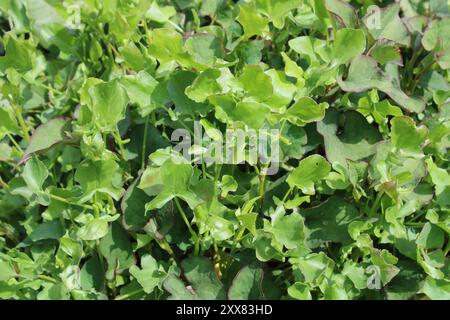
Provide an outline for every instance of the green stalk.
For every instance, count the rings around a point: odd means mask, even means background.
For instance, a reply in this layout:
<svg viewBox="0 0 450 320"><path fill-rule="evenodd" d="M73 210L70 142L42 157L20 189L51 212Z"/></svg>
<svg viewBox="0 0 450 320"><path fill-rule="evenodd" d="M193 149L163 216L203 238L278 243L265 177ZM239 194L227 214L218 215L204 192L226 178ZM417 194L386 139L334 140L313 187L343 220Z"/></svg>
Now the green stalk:
<svg viewBox="0 0 450 320"><path fill-rule="evenodd" d="M75 203L71 202L66 199L49 193L43 192L40 193L44 195L45 195L57 201L59 201L67 204L70 205L81 207L85 209L92 210L94 210L94 207L89 205Z"/></svg>
<svg viewBox="0 0 450 320"><path fill-rule="evenodd" d="M410 223L417 221L420 217L421 217L427 213L424 211L421 212L414 217L409 221L407 222Z"/></svg>
<svg viewBox="0 0 450 320"><path fill-rule="evenodd" d="M22 149L15 139L14 138L10 133L7 133L7 136L9 139L13 144L15 148L19 153L21 157L25 154L24 153Z"/></svg>
<svg viewBox="0 0 450 320"><path fill-rule="evenodd" d="M286 193L282 200L283 203L285 203L285 202L289 196L293 189L294 188L290 188Z"/></svg>
<svg viewBox="0 0 450 320"><path fill-rule="evenodd" d="M450 239L447 243L446 247L444 251L444 257L448 257L447 256L450 250Z"/></svg>
<svg viewBox="0 0 450 320"><path fill-rule="evenodd" d="M188 127L184 122L184 121L177 117L177 120L176 121L192 135L190 136L194 136L194 133L191 128ZM169 112L169 111L167 107L163 106L162 107L168 114Z"/></svg>
<svg viewBox="0 0 450 320"><path fill-rule="evenodd" d="M1 187L7 189L5 190L9 189L9 187L7 183L5 182L4 181L0 175L0 185Z"/></svg>
<svg viewBox="0 0 450 320"><path fill-rule="evenodd" d="M369 212L368 216L369 218L373 217L378 210L379 209L381 200L384 193L383 191L382 191L377 194L377 195L370 211Z"/></svg>
<svg viewBox="0 0 450 320"><path fill-rule="evenodd" d="M175 202L178 209L182 217L182 218L186 225L191 235L194 239L196 239L194 254L197 256L199 252L199 237L196 233L192 228L186 214L182 208L178 199L179 198L175 198Z"/></svg>
<svg viewBox="0 0 450 320"><path fill-rule="evenodd" d="M118 129L115 130L117 131L112 132L112 134L115 140L119 147L119 151L121 156L125 161L127 160L126 155L124 148L124 144L122 140Z"/></svg>
<svg viewBox="0 0 450 320"><path fill-rule="evenodd" d="M55 279L51 277L44 275L38 275L37 278L42 280L56 284L59 282Z"/></svg>
<svg viewBox="0 0 450 320"><path fill-rule="evenodd" d="M265 188L265 182L267 175L267 171L270 165L271 159L272 158L269 158L266 164L261 171L262 175L262 177L258 171L258 175L260 175L260 179L259 194L260 198L261 196L260 203L260 207L261 207L264 201L264 196L266 191ZM280 134L280 139L282 139L282 133L286 123L286 118L282 123L280 127L279 136Z"/></svg>
<svg viewBox="0 0 450 320"><path fill-rule="evenodd" d="M126 294L121 295L115 298L114 300L124 300L130 297L140 293L143 292L143 288L139 289L133 291Z"/></svg>
<svg viewBox="0 0 450 320"><path fill-rule="evenodd" d="M19 107L15 106L13 109L20 125L23 133L23 137L27 143L27 145L30 141L30 136L28 130L28 128L23 118L21 111Z"/></svg>
<svg viewBox="0 0 450 320"><path fill-rule="evenodd" d="M148 132L149 120L150 115L149 114L146 118L145 122L144 135L142 146L141 166L142 171L144 168L145 170L146 161L145 156L146 152L147 136Z"/></svg>
<svg viewBox="0 0 450 320"><path fill-rule="evenodd" d="M264 201L265 189L266 184L265 182L267 175L268 174L266 174L270 164L270 158L269 160L265 166L261 171L262 175L258 176L260 177L259 193L260 199L260 207L261 207Z"/></svg>
<svg viewBox="0 0 450 320"><path fill-rule="evenodd" d="M222 168L222 165L217 165L216 163L215 168L215 175L214 179L216 182L219 181L220 176Z"/></svg>
<svg viewBox="0 0 450 320"><path fill-rule="evenodd" d="M171 25L178 31L182 33L184 33L184 30L179 26L172 21L171 20L167 20L167 22Z"/></svg>
<svg viewBox="0 0 450 320"><path fill-rule="evenodd" d="M99 261L101 269L102 270L106 272L104 259L101 253L100 248L100 242L97 238L96 243L96 251ZM103 285L105 285L106 287L105 279L103 279Z"/></svg>
<svg viewBox="0 0 450 320"><path fill-rule="evenodd" d="M160 240L161 239L154 238L156 242L157 242L161 249L162 249L167 252L170 256L176 260L175 257L174 253L170 245L164 238Z"/></svg>
<svg viewBox="0 0 450 320"><path fill-rule="evenodd" d="M148 28L147 23L145 19L145 17L142 21L143 27L144 27L145 33L147 40L148 45L150 45L152 42L151 35Z"/></svg>
<svg viewBox="0 0 450 320"><path fill-rule="evenodd" d="M234 239L230 253L230 255L234 254L236 250L237 246L237 245L242 238L244 234L245 231L245 227L241 226L235 239Z"/></svg>
<svg viewBox="0 0 450 320"><path fill-rule="evenodd" d="M202 166L202 173L204 178L207 179L207 177L206 166L204 162L202 160L201 168Z"/></svg>

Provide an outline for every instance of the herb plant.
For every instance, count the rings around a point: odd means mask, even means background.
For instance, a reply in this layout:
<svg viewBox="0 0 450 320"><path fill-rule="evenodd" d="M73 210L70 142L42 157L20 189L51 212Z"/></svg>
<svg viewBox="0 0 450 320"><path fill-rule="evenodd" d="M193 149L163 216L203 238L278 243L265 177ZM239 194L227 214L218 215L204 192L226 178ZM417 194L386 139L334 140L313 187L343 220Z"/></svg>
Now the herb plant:
<svg viewBox="0 0 450 320"><path fill-rule="evenodd" d="M1 0L0 11L0 299L446 299L450 299L450 178L449 174L450 92L450 22L448 1L304 0ZM235 151L241 161L234 163L195 161L230 129L263 132L279 144L279 159L250 159L251 140ZM201 137L202 147L193 142L188 151L191 159L184 157L173 138L178 129L195 135L199 128L205 132ZM276 162L277 170L269 174L269 167Z"/></svg>

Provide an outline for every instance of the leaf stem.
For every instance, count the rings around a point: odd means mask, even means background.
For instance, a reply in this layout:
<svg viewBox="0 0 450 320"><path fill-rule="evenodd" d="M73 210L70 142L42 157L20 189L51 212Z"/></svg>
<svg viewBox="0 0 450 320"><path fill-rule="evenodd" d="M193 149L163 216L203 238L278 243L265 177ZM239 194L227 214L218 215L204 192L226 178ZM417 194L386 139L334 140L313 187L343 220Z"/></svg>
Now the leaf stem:
<svg viewBox="0 0 450 320"><path fill-rule="evenodd" d="M172 249L169 243L164 238L160 239L154 237L155 241L157 242L161 249L162 249L165 251L172 257L176 260L176 258Z"/></svg>
<svg viewBox="0 0 450 320"><path fill-rule="evenodd" d="M115 300L124 300L130 297L140 293L144 291L143 290L142 288L140 289L138 289L125 294L119 296L114 299Z"/></svg>
<svg viewBox="0 0 450 320"><path fill-rule="evenodd" d="M146 160L146 152L147 138L149 122L150 115L147 115L145 122L144 133L143 141L142 146L141 166L142 171L144 168L145 170Z"/></svg>
<svg viewBox="0 0 450 320"><path fill-rule="evenodd" d="M450 239L447 243L446 247L444 251L444 257L447 257L448 253L450 250Z"/></svg>
<svg viewBox="0 0 450 320"><path fill-rule="evenodd" d="M147 21L146 23L145 17L142 21L142 24L144 28L147 41L147 43L149 46L152 42L151 35L148 28Z"/></svg>
<svg viewBox="0 0 450 320"><path fill-rule="evenodd" d="M42 275L38 275L37 278L42 280L56 284L59 282L55 279L51 277L44 275L40 274Z"/></svg>
<svg viewBox="0 0 450 320"><path fill-rule="evenodd" d="M178 31L182 33L184 33L184 30L179 26L172 21L168 19L167 22L171 25Z"/></svg>
<svg viewBox="0 0 450 320"><path fill-rule="evenodd" d="M30 141L30 136L28 130L28 128L23 118L20 108L17 106L16 105L13 109L21 127L23 133L23 137L27 143L27 145Z"/></svg>
<svg viewBox="0 0 450 320"><path fill-rule="evenodd" d="M41 194L45 195L57 201L62 202L66 204L80 207L90 210L94 210L94 207L89 205L81 204L76 203L68 201L67 199L55 195L45 192L41 192Z"/></svg>
<svg viewBox="0 0 450 320"><path fill-rule="evenodd" d="M203 177L206 179L207 179L207 175L205 162L202 161L201 165Z"/></svg>
<svg viewBox="0 0 450 320"><path fill-rule="evenodd" d="M15 139L14 138L10 133L7 133L7 136L9 139L13 144L15 148L19 153L21 157L25 154L24 153L22 149Z"/></svg>
<svg viewBox="0 0 450 320"><path fill-rule="evenodd" d="M191 136L194 136L194 134L193 130L186 125L183 120L181 120L177 115L177 117L176 121L184 128L189 132ZM169 109L167 107L163 106L161 107L169 114L169 118L170 116Z"/></svg>
<svg viewBox="0 0 450 320"><path fill-rule="evenodd" d="M375 214L378 210L379 209L381 200L383 195L384 195L384 191L380 191L382 192L377 193L377 195L371 208L368 215L369 218L374 216Z"/></svg>
<svg viewBox="0 0 450 320"><path fill-rule="evenodd" d="M0 186L5 189L7 189L5 190L9 189L9 185L5 182L4 181L0 175Z"/></svg>
<svg viewBox="0 0 450 320"><path fill-rule="evenodd" d="M215 172L214 181L219 181L220 176L222 169L222 164L218 165L216 163L215 168Z"/></svg>
<svg viewBox="0 0 450 320"><path fill-rule="evenodd" d="M199 238L195 231L192 228L186 214L181 206L180 202L179 202L178 198L174 197L176 198L174 199L177 207L182 217L182 218L186 225L192 237L196 240L195 247L195 255L198 255L199 251L199 241L198 243Z"/></svg>
<svg viewBox="0 0 450 320"><path fill-rule="evenodd" d="M282 200L283 203L285 203L285 202L289 196L293 189L294 188L289 188L289 189L284 196Z"/></svg>
<svg viewBox="0 0 450 320"><path fill-rule="evenodd" d="M244 234L245 230L245 227L243 226L241 226L235 239L234 239L230 253L230 255L233 255L235 253L237 246L237 245L242 238Z"/></svg>
<svg viewBox="0 0 450 320"><path fill-rule="evenodd" d="M409 219L408 223L411 223L416 221L421 217L426 214L426 211L422 211L410 220Z"/></svg>
<svg viewBox="0 0 450 320"><path fill-rule="evenodd" d="M118 129L115 130L117 131L113 131L112 134L117 143L119 147L119 151L121 156L125 161L127 160L126 155L124 148L124 144L121 137Z"/></svg>

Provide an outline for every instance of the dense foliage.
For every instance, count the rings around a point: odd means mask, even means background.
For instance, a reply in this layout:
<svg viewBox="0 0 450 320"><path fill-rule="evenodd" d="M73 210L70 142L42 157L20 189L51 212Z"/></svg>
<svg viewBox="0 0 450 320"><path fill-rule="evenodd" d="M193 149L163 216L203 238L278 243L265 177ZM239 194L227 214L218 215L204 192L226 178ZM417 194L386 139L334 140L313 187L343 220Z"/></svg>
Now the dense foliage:
<svg viewBox="0 0 450 320"><path fill-rule="evenodd" d="M403 0L399 1L345 0L1 0L0 11L0 299L450 299L450 270L449 255L450 209L449 142L450 124L450 24L448 0ZM275 175L267 175L268 163L247 160L251 142L238 151L247 161L236 165L188 161L175 151L171 135L176 128L194 132L194 121L199 121L210 143L228 129L279 129L280 168ZM196 157L205 150L197 145L190 150Z"/></svg>

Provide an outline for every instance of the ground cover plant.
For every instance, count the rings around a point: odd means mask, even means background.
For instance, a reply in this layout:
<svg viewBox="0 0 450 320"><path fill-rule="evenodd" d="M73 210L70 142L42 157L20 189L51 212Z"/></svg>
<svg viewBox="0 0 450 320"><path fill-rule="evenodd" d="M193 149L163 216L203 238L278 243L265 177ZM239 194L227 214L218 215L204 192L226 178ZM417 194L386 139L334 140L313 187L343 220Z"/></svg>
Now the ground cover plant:
<svg viewBox="0 0 450 320"><path fill-rule="evenodd" d="M1 0L0 11L0 299L450 299L450 210L449 142L450 124L450 22L448 1L298 0L63 0ZM232 152L241 162L201 161L207 149L232 129L259 133L257 139L269 138L278 143L269 149L278 156L249 156L256 145L250 138ZM201 128L200 142L191 140L186 158L173 137L179 131L193 135Z"/></svg>

